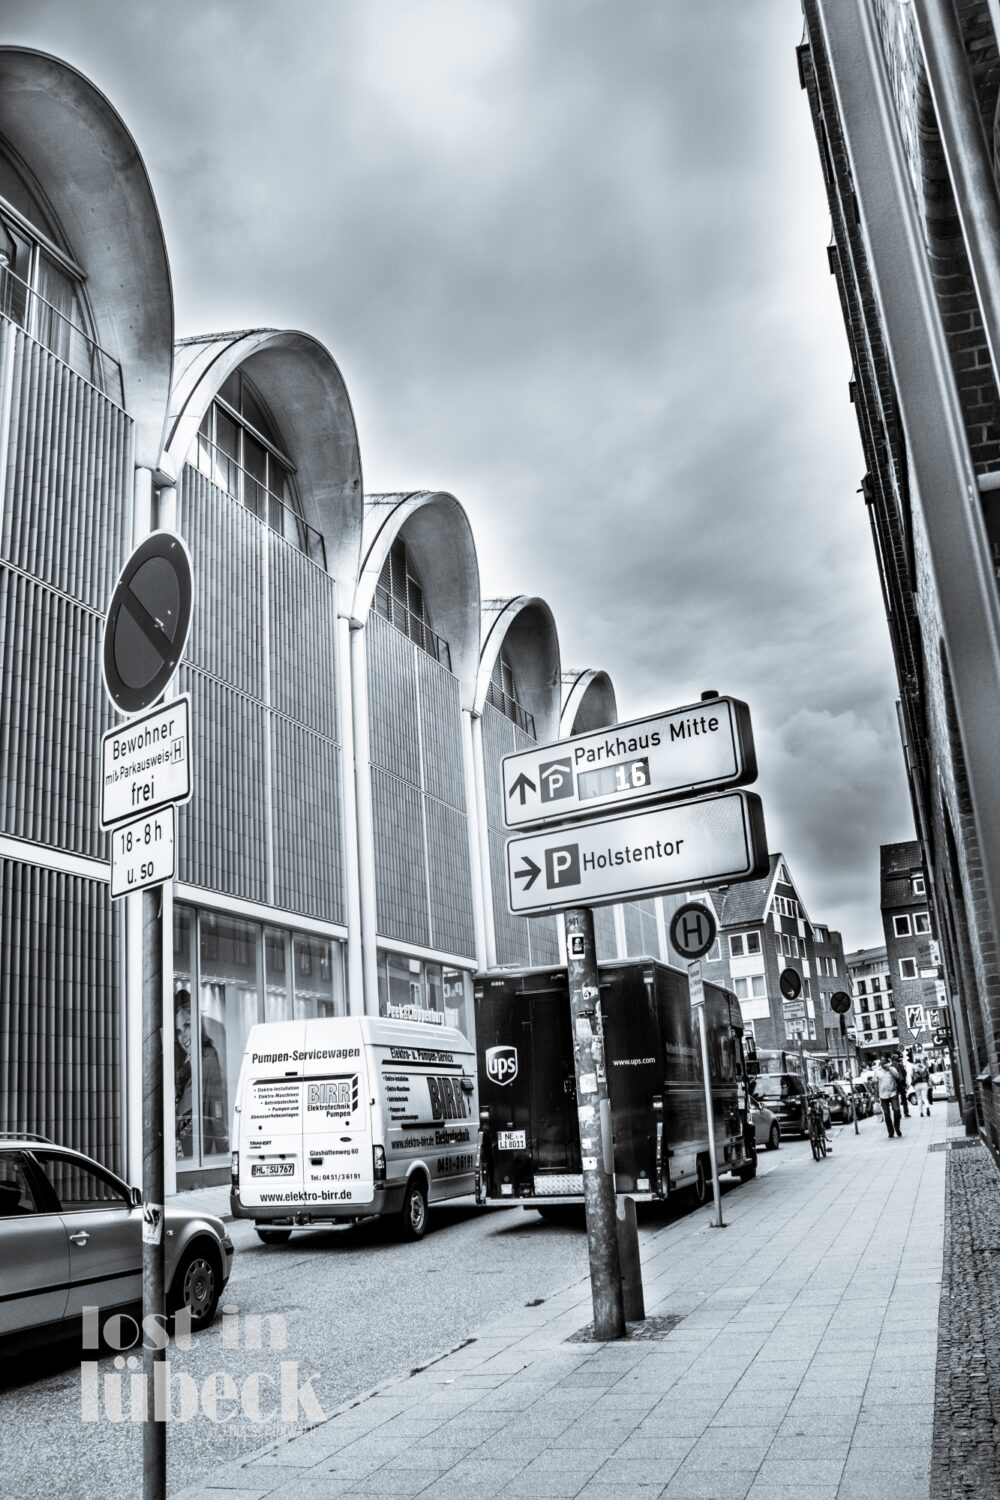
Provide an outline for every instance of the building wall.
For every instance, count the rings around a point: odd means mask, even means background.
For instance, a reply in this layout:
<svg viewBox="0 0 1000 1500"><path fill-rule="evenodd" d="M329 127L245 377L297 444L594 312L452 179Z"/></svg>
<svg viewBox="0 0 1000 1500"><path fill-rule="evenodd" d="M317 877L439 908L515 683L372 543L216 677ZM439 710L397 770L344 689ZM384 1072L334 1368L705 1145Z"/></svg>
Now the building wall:
<svg viewBox="0 0 1000 1500"><path fill-rule="evenodd" d="M103 613L129 544L133 463L132 424L123 410L12 323L0 319L0 391L10 391L9 414L1 418L0 452L7 455L0 473L0 662L3 668L0 725L0 835L23 841L23 859L4 859L0 919L4 933L0 977L0 1122L3 1128L33 1128L121 1165L120 1040L116 923L104 882L50 868L63 854L102 860L105 840L98 826L100 737L114 718L100 680Z"/></svg>

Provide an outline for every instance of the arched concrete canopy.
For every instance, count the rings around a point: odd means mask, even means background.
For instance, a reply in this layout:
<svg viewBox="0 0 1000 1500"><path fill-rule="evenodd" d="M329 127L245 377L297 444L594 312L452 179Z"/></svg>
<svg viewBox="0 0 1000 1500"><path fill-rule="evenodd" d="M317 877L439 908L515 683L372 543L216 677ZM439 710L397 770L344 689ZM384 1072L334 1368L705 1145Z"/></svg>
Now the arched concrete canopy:
<svg viewBox="0 0 1000 1500"><path fill-rule="evenodd" d="M618 717L615 692L610 678L604 670L586 669L562 671L563 703L560 724L560 734L566 736L606 728L616 724Z"/></svg>
<svg viewBox="0 0 1000 1500"><path fill-rule="evenodd" d="M506 647L516 678L521 703L534 717L536 738L539 744L559 738L560 700L560 656L557 629L551 609L542 598L521 595L510 598L486 600L483 604L483 640L474 707L480 714L484 707L492 673L502 647Z"/></svg>
<svg viewBox="0 0 1000 1500"><path fill-rule="evenodd" d="M309 335L295 331L258 329L209 335L181 341L177 346L174 387L171 394L167 452L179 472L190 455L198 428L213 399L232 372L242 367L260 393L278 426L293 465L305 520L324 536L328 567L345 586L344 607L348 607L360 558L363 498L359 445L350 401L341 373L325 347Z"/></svg>
<svg viewBox="0 0 1000 1500"><path fill-rule="evenodd" d="M0 46L0 133L29 171L66 240L65 248L86 274L85 293L93 317L96 342L121 364L125 407L135 423L135 462L156 470L160 461L171 378L174 318L170 272L161 224L146 169L130 134L106 97L76 70L50 55L27 49Z"/></svg>
<svg viewBox="0 0 1000 1500"><path fill-rule="evenodd" d="M361 566L355 600L355 616L363 621L373 604L376 585L393 542L402 535L422 585L432 628L449 642L453 671L459 682L462 709L472 709L479 660L480 592L478 561L471 527L462 505L446 492L420 491L366 496Z"/></svg>

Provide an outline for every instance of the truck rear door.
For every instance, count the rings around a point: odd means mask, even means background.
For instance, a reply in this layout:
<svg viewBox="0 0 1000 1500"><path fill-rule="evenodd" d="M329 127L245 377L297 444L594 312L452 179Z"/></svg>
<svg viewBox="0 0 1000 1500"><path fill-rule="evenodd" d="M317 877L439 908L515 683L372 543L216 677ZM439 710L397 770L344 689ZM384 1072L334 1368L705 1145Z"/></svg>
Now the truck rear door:
<svg viewBox="0 0 1000 1500"><path fill-rule="evenodd" d="M303 1173L302 1132L302 1063L296 1058L305 1043L305 1024L297 1022L254 1027L248 1040L241 1078L238 1123L240 1158L240 1200L245 1207L278 1210L300 1204L306 1184Z"/></svg>
<svg viewBox="0 0 1000 1500"><path fill-rule="evenodd" d="M302 1121L305 1199L319 1217L326 1210L336 1212L353 1205L369 1207L375 1198L371 1099L373 1093L368 1067L368 1050L362 1041L361 1029L344 1020L338 1024L335 1035L329 1021L306 1022L305 1066Z"/></svg>
<svg viewBox="0 0 1000 1500"><path fill-rule="evenodd" d="M574 1064L568 993L550 992L528 996L527 1042L530 1059L530 1092L531 1144L536 1194L547 1189L553 1192L582 1191L582 1183L557 1184L558 1177L582 1175Z"/></svg>

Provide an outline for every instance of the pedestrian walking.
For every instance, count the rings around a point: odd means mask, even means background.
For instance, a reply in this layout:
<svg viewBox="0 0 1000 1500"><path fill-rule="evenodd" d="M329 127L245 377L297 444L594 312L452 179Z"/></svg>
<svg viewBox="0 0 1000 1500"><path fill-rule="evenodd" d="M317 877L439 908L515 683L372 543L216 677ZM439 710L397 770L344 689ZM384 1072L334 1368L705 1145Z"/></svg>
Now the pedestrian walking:
<svg viewBox="0 0 1000 1500"><path fill-rule="evenodd" d="M880 1103L889 1139L901 1136L900 1119L899 1086L897 1077L890 1067L888 1058L884 1057L879 1060L877 1077Z"/></svg>
<svg viewBox="0 0 1000 1500"><path fill-rule="evenodd" d="M910 1119L908 1097L909 1089L905 1056L901 1049L890 1061L890 1067L897 1077L901 1107L904 1117Z"/></svg>
<svg viewBox="0 0 1000 1500"><path fill-rule="evenodd" d="M916 1061L913 1069L912 1080L917 1096L917 1102L921 1116L930 1114L929 1089L929 1071L922 1058Z"/></svg>

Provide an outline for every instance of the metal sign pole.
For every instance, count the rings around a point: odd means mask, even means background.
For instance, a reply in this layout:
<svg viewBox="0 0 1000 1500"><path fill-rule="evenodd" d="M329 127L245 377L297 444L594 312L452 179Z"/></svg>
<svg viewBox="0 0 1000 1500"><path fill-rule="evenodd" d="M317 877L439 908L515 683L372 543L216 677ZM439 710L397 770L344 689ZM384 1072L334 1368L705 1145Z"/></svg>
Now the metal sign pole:
<svg viewBox="0 0 1000 1500"><path fill-rule="evenodd" d="M847 1039L846 1013L841 1012L840 1017L840 1034L844 1040L848 1063L851 1090L852 1110L852 1118L854 1126L855 1134L859 1134L859 1129L857 1117L857 1107L856 1094L854 1086L853 1069L850 1059L849 1045Z"/></svg>
<svg viewBox="0 0 1000 1500"><path fill-rule="evenodd" d="M622 1338L626 1334L623 1287L619 1254L610 1111L599 1009L599 984L593 915L589 908L576 908L565 911L566 944L583 1180L594 1319L595 1338L607 1340Z"/></svg>
<svg viewBox="0 0 1000 1500"><path fill-rule="evenodd" d="M698 1015L698 1020L705 1100L707 1130L712 1181L715 1216L711 1227L727 1227L722 1217L721 1194L716 1151L714 1110L706 1018L705 1013L704 985L701 963L696 961L688 964L689 990L692 1004Z"/></svg>
<svg viewBox="0 0 1000 1500"><path fill-rule="evenodd" d="M164 1315L165 1271L163 1211L164 1201L163 1076L162 887L142 891L143 1097L143 1370L145 1383L146 1415L143 1431L143 1500L166 1500L166 1443Z"/></svg>

